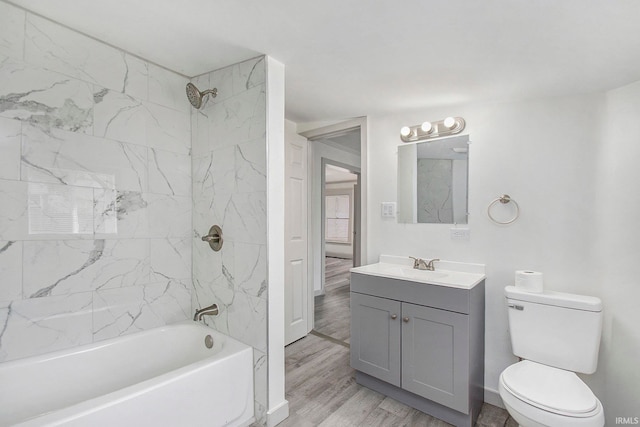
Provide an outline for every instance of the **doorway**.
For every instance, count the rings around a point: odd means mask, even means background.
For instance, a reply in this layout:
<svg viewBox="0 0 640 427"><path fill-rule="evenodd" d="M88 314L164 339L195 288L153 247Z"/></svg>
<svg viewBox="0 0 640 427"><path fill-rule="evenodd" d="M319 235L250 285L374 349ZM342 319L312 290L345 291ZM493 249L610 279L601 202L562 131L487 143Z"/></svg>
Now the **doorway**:
<svg viewBox="0 0 640 427"><path fill-rule="evenodd" d="M330 229L333 240L329 245L342 246L336 240L348 238L352 239L350 265L360 265L361 260L366 260L366 230L360 224L366 224L366 210L360 207L366 205L366 181L364 155L367 133L366 118L358 118L334 125L299 133L294 128L287 138L287 151L298 154L291 156L291 173L299 166L307 165L306 184L285 186L285 192L293 194L304 194L307 201L306 215L290 214L292 205L288 205L285 214L291 216L291 224L297 227L284 227L289 229L304 227L307 245L306 255L301 252L302 262L286 264L305 266L303 275L297 274L289 287L285 277L285 324L287 310L294 317L306 324L306 328L299 334L290 334L287 344L303 337L314 330L315 296L325 294L326 217L324 213L326 200L324 196L327 164L357 174L349 203L350 218L353 222L345 233L342 216L344 211L343 198L335 198L330 202L334 208ZM296 143L296 139L301 146L307 147L308 157L303 154L303 150L289 146ZM341 316L349 316L347 298L347 310L340 310ZM293 181L301 182L300 178L290 174ZM289 325L285 325L285 335L287 335ZM343 255L332 258L348 259ZM294 269L298 274L304 269ZM303 239L291 239L299 243ZM330 266L330 274L333 274L333 266ZM298 305L287 303L299 301ZM301 304L307 306L301 309Z"/></svg>
<svg viewBox="0 0 640 427"><path fill-rule="evenodd" d="M314 302L314 332L347 343L350 336L350 308L349 304L350 288L350 267L360 265L360 205L360 171L353 167L324 158L322 162L322 226L323 278L321 290L315 293Z"/></svg>
<svg viewBox="0 0 640 427"><path fill-rule="evenodd" d="M310 304L309 313L313 313L312 333L319 334L347 345L350 336L349 283L349 271L351 267L360 265L364 258L365 236L361 225L366 223L365 214L361 208L365 194L362 154L366 146L366 119L362 118L301 134L308 138L311 153L310 172L310 227L309 262Z"/></svg>

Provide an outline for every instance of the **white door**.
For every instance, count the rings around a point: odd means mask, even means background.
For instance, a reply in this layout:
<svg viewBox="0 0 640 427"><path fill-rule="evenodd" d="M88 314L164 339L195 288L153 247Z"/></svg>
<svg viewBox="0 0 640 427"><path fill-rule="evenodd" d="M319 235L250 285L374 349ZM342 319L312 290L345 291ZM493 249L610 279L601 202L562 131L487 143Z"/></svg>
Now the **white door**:
<svg viewBox="0 0 640 427"><path fill-rule="evenodd" d="M308 143L305 138L301 137L286 141L285 166L285 264L285 345L306 336L308 332L308 303L307 270L308 266L307 243L307 147Z"/></svg>

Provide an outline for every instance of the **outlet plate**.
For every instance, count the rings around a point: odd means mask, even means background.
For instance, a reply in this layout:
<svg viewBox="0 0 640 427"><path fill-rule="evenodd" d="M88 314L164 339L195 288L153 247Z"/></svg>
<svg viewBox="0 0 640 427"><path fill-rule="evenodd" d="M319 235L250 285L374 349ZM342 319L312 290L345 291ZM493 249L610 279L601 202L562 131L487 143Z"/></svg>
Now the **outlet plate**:
<svg viewBox="0 0 640 427"><path fill-rule="evenodd" d="M451 228L450 231L450 236L451 240L470 240L470 229L468 228Z"/></svg>

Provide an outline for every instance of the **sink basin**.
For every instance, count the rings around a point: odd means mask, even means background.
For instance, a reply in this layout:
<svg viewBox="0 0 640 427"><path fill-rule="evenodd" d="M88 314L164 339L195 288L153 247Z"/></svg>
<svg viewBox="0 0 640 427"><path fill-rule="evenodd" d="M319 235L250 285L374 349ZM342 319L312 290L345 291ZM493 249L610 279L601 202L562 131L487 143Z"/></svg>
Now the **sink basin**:
<svg viewBox="0 0 640 427"><path fill-rule="evenodd" d="M427 284L468 289L473 287L485 278L484 272L476 268L473 272L469 271L457 271L453 268L458 267L462 267L466 264L451 262L439 262L436 268L445 266L449 268L446 268L434 271L414 269L405 258L399 258L399 262L381 262L353 268L349 271L353 273L384 277Z"/></svg>
<svg viewBox="0 0 640 427"><path fill-rule="evenodd" d="M411 267L392 265L381 267L381 270L393 275L406 278L419 278L427 280L430 279L434 280L437 279L441 279L449 275L447 272L424 270L415 269Z"/></svg>

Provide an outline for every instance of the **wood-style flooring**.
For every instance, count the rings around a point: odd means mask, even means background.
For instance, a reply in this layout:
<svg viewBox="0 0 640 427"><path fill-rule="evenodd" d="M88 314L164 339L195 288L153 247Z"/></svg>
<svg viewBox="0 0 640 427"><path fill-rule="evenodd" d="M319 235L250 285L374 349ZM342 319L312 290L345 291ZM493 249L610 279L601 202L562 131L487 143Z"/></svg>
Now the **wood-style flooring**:
<svg viewBox="0 0 640 427"><path fill-rule="evenodd" d="M314 330L320 333L348 343L350 336L350 277L349 270L353 265L351 259L344 259L328 257L325 260L325 286L324 284L325 295L315 296Z"/></svg>
<svg viewBox="0 0 640 427"><path fill-rule="evenodd" d="M315 426L332 427L365 426L377 427L396 426L444 427L450 425L380 394L355 383L355 372L349 365L349 270L351 261L328 258L327 279L324 296L315 298L316 310L315 329L310 335L287 346L285 352L286 397L290 406L290 417L278 425L285 427L308 427ZM485 404L476 425L482 427L513 427L518 426L504 410L491 405Z"/></svg>

